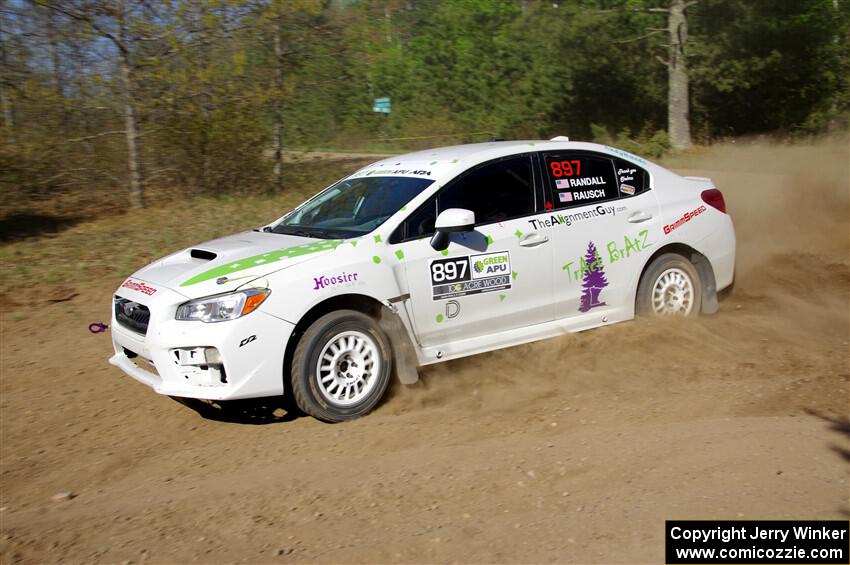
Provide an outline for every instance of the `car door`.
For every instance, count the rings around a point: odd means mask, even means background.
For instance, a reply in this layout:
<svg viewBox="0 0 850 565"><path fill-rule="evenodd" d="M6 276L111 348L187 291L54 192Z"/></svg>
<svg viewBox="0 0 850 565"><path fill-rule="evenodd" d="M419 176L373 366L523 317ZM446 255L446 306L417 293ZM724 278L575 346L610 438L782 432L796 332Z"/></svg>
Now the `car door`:
<svg viewBox="0 0 850 565"><path fill-rule="evenodd" d="M552 217L555 280L554 287L555 316L559 319L573 318L577 327L626 318L631 311L636 272L644 263L639 259L651 254L660 234L660 213L648 172L634 163L603 154L587 151L550 151L541 153L540 160L545 191L553 207Z"/></svg>
<svg viewBox="0 0 850 565"><path fill-rule="evenodd" d="M533 165L533 154L523 154L498 159L476 166L457 177L411 214L390 239L404 258L405 277L410 298L410 313L420 344L424 347L495 334L508 330L552 320L552 249L549 228L531 228L528 221L535 217L542 200L539 176ZM449 247L444 252L435 251L430 244L436 217L441 211L450 208L464 208L475 212L476 223L474 232L451 234Z"/></svg>

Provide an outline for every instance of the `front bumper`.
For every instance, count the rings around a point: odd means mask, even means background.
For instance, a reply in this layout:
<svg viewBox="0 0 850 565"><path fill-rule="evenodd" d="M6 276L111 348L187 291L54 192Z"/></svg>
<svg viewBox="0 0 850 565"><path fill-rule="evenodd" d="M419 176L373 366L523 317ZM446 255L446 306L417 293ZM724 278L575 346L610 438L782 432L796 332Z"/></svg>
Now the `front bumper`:
<svg viewBox="0 0 850 565"><path fill-rule="evenodd" d="M114 354L108 361L131 377L164 395L214 400L225 400L280 395L284 392L283 377L284 351L295 325L259 310L235 320L216 323L177 321L174 316L177 306L187 299L181 295L166 289L158 289L156 298L117 293L147 306L151 313L146 335L118 324L113 310L111 327ZM175 350L215 348L221 356L222 365L181 364L181 357Z"/></svg>

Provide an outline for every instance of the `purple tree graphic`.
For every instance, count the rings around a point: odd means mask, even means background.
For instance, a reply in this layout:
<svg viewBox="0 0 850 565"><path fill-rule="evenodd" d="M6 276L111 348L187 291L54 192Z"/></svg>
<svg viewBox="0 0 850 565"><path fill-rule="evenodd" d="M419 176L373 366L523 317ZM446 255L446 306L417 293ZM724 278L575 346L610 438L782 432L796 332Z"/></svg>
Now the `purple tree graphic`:
<svg viewBox="0 0 850 565"><path fill-rule="evenodd" d="M586 312L595 307L607 304L599 301L599 296L602 290L609 285L605 277L603 264L600 256L593 242L591 240L588 244L587 250L584 260L586 267L583 272L583 289L579 311Z"/></svg>

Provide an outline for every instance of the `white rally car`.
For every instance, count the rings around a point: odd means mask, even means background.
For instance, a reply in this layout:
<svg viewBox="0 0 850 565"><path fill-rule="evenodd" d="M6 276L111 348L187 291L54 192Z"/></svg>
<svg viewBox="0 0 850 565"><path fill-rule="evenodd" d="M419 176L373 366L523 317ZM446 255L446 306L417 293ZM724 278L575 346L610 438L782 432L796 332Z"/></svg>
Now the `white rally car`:
<svg viewBox="0 0 850 565"><path fill-rule="evenodd" d="M369 413L385 394L393 371L403 383L414 383L420 366L632 319L637 311L665 315L691 315L718 310L717 292L733 283L736 237L721 194L707 178L683 177L620 149L558 137L550 141L496 142L440 148L385 159L355 172L264 227L196 245L156 261L130 276L115 293L112 323L113 365L160 393L180 397L220 400L291 394L302 411L326 421L343 421Z"/></svg>

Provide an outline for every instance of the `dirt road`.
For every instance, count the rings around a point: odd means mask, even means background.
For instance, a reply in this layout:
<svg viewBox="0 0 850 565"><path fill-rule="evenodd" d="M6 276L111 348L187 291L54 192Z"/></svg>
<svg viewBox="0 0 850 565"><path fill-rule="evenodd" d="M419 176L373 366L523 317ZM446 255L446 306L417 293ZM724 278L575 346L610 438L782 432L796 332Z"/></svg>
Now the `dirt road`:
<svg viewBox="0 0 850 565"><path fill-rule="evenodd" d="M714 148L687 161L688 173L710 175L724 192L739 235L738 284L717 315L692 321L639 321L461 360L424 370L422 381L413 387L396 386L390 399L366 419L332 427L309 418L290 419L275 401L238 403L206 417L170 399L158 396L105 363L110 351L108 334L93 336L83 332L85 324L107 317L109 296L120 280L106 280L67 302L34 308L22 319L3 314L0 395L0 560L4 562L579 562L584 563L663 562L665 519L848 519L848 315L848 157L846 148Z"/></svg>

